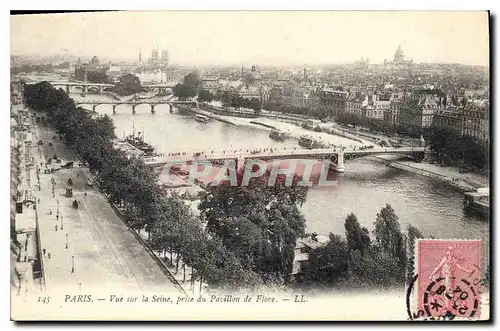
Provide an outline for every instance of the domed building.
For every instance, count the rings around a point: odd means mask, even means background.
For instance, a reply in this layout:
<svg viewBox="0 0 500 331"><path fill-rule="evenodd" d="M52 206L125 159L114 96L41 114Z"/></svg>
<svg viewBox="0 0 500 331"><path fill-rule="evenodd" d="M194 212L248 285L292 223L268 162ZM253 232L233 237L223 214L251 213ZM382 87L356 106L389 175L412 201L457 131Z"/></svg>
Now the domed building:
<svg viewBox="0 0 500 331"><path fill-rule="evenodd" d="M410 69L413 63L411 59L406 58L402 49L400 45L398 47L394 54L393 61L389 61L385 60L384 63L386 69L398 71L402 70L406 70Z"/></svg>
<svg viewBox="0 0 500 331"><path fill-rule="evenodd" d="M89 63L82 64L79 57L75 66L75 78L76 80L92 82L93 83L107 83L109 82L108 78L107 73L110 67L106 65L100 65L99 60L97 56L93 56Z"/></svg>

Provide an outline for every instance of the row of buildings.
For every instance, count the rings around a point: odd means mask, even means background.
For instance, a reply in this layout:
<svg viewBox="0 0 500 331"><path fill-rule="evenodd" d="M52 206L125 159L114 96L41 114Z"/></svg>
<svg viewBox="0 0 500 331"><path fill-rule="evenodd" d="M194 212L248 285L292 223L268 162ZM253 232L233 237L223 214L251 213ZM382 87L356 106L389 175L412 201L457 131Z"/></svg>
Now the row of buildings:
<svg viewBox="0 0 500 331"><path fill-rule="evenodd" d="M31 181L35 181L33 158L30 151L33 141L33 136L29 129L31 125L28 114L22 103L22 84L14 82L11 85L10 145L11 155L10 192L11 207L10 222L10 251L11 267L10 271L11 289L14 294L23 295L29 291L42 291L42 266L40 256L40 247L35 196L32 188Z"/></svg>
<svg viewBox="0 0 500 331"><path fill-rule="evenodd" d="M489 115L490 107L488 99L483 96L475 98L465 95L458 97L448 95L436 88L426 88L408 92L370 91L349 91L339 88L324 87L319 85L305 84L299 85L287 82L276 82L273 87L253 84L246 84L246 80L235 86L228 84L223 85L215 78L204 78L202 82L202 87L215 93L227 92L247 98L258 98L264 106L271 103L291 107L307 109L311 113L317 112L323 114L330 118L346 115L362 119L381 121L393 126L401 126L417 128L422 130L429 127L433 124L452 128L464 135L468 135L479 141L485 141L489 139Z"/></svg>
<svg viewBox="0 0 500 331"><path fill-rule="evenodd" d="M333 119L340 116L351 116L357 118L384 122L388 125L410 127L423 130L434 124L452 128L479 141L489 140L489 97L486 88L463 89L459 80L449 85L441 84L443 77L438 69L434 78L441 88L425 83L427 75L412 77L411 81L399 76L418 66L405 56L402 50L399 46L392 60L384 62L384 73L389 73L389 76L377 76L363 70L354 74L352 68L338 75L333 75L331 80L327 82L315 79L315 75L310 75L305 68L300 75L285 79L262 79L259 66L252 66L248 72L241 68L240 78L235 79L234 73L230 79L224 79L214 74L202 76L201 87L215 94L228 93L246 98L258 98L264 106L283 108L293 108L305 114L325 116ZM369 59L363 59L353 64L357 67L368 67ZM462 81L468 82L469 77L465 77Z"/></svg>
<svg viewBox="0 0 500 331"><path fill-rule="evenodd" d="M489 141L489 119L490 107L489 100L484 98L475 99L462 95L458 101L456 97L446 94L438 89L419 89L415 91L395 93L371 92L364 93L359 91L354 93L328 88L319 90L319 108L326 112L332 118L345 115L360 119L378 120L390 125L397 126L411 127L423 130L433 125L450 128L464 135L470 136L479 141Z"/></svg>

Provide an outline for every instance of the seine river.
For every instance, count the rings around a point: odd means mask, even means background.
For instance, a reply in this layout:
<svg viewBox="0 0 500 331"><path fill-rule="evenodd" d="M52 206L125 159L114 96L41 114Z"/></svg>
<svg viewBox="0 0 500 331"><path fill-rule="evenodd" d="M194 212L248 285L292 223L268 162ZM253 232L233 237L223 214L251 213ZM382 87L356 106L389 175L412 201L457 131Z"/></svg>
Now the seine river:
<svg viewBox="0 0 500 331"><path fill-rule="evenodd" d="M387 202L393 207L403 228L410 224L419 228L424 235L438 238L483 239L483 261L487 260L489 245L489 224L487 220L465 214L463 210L463 196L445 184L426 177L418 176L408 172L391 168L369 159L359 159L346 163L346 173L338 176L339 185L332 187L316 187L309 190L307 201L302 208L307 221L307 232L314 232L327 236L331 232L344 235L344 221L347 215L352 212L356 215L361 224L371 231L378 212ZM156 114L151 114L149 105L136 106L136 114L132 115L131 107L127 105L117 106L117 114L113 116L111 106L102 105L96 108L100 114L108 114L114 119L117 136L121 137L125 134L131 134L134 126L136 132L145 132L145 140L155 146L158 153L167 153L179 151L201 151L241 149L292 147L299 146L294 138L281 143L270 139L267 130L255 127L243 126L235 126L214 120L203 124L196 122L193 114L170 113L167 105L155 106ZM109 100L109 97L101 95L88 95L85 99L100 100ZM338 144L346 144L346 139L338 137ZM75 100L82 100L79 94L71 94Z"/></svg>

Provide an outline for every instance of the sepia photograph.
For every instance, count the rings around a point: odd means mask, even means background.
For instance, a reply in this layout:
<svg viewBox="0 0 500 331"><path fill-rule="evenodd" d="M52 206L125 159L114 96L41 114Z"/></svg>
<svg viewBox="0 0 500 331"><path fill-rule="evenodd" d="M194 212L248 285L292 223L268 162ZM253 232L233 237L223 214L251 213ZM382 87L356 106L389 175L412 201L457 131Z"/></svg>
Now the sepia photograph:
<svg viewBox="0 0 500 331"><path fill-rule="evenodd" d="M485 11L190 11L134 11L39 13L10 12L10 317L15 321L490 321L490 276L492 239L490 229L490 82L490 12Z"/></svg>

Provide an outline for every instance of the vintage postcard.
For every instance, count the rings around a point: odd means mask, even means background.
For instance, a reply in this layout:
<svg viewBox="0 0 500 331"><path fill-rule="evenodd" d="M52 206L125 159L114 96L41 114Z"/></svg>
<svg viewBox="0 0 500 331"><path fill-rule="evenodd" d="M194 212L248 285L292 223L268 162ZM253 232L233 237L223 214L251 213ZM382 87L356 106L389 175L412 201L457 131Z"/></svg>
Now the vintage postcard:
<svg viewBox="0 0 500 331"><path fill-rule="evenodd" d="M11 319L17 321L37 320L278 321L353 321L490 320L490 115L489 12L485 11L356 11L125 11L52 14L11 14L10 99L11 197L10 238Z"/></svg>

